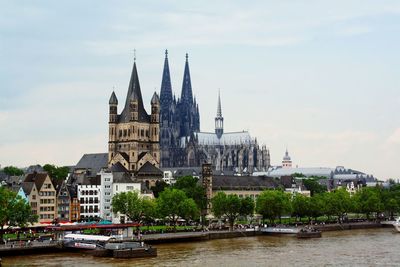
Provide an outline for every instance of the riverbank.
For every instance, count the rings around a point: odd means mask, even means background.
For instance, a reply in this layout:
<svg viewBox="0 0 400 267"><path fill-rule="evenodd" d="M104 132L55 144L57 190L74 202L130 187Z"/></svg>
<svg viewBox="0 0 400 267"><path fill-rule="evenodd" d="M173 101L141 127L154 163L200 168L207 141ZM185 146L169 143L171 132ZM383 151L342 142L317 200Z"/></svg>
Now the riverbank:
<svg viewBox="0 0 400 267"><path fill-rule="evenodd" d="M143 235L141 240L149 244L175 243L194 242L198 242L210 240L249 237L263 235L261 231L253 229L240 229L242 230L228 231L216 231L194 232L183 232L173 233L153 234ZM25 254L43 254L55 252L62 252L67 251L62 245L60 241L55 241L46 243L40 242L27 244L22 242L11 245L9 243L7 246L1 245L0 248L0 257L4 257ZM388 227L393 227L392 225L373 222L359 222L355 223L335 224L325 224L315 225L313 227L325 232L362 229L366 229ZM125 241L132 241L131 237L130 239L125 239Z"/></svg>

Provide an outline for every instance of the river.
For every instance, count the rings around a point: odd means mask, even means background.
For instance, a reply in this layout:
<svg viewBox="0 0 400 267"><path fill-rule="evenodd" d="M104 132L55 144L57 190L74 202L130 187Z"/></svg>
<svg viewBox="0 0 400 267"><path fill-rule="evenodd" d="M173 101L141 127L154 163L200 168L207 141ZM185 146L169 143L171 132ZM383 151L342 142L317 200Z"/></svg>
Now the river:
<svg viewBox="0 0 400 267"><path fill-rule="evenodd" d="M65 253L22 256L3 258L3 266L94 266L98 267L105 266L202 266L210 267L215 266L340 266L373 266L377 265L400 266L400 233L396 233L393 228L381 228L377 229L371 229L329 232L324 232L322 238L314 239L299 239L287 236L262 236L215 240L199 242L168 244L158 244L158 258L128 259L98 258L79 253Z"/></svg>

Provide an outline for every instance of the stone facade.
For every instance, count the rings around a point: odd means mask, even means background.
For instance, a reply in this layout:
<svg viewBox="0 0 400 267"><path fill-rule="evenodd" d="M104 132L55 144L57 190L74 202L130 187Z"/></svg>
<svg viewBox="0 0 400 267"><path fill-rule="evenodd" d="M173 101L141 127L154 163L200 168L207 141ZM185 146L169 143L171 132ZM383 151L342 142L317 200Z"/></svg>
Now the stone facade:
<svg viewBox="0 0 400 267"><path fill-rule="evenodd" d="M60 182L54 182L55 187L56 185L57 197L57 217L61 220L70 220L70 204L71 200L69 191L65 182L66 181L62 181Z"/></svg>
<svg viewBox="0 0 400 267"><path fill-rule="evenodd" d="M34 182L23 182L22 185L22 187L27 198L29 203L30 203L32 214L38 215L38 204L39 198L38 191Z"/></svg>
<svg viewBox="0 0 400 267"><path fill-rule="evenodd" d="M110 168L118 162L131 173L137 172L141 167L144 164L142 158L145 157L158 167L160 162L159 134L160 130L159 124L160 102L158 95L155 92L151 100L151 114L149 115L144 108L136 65L136 62L134 62L126 99L122 112L118 115L118 99L113 91L109 101L109 139L108 164Z"/></svg>
<svg viewBox="0 0 400 267"><path fill-rule="evenodd" d="M57 216L56 204L57 200L56 191L54 186L48 174L46 173L36 173L36 172L27 175L23 183L34 183L37 190L37 204L37 213L39 217L39 223L46 222L50 222L54 220Z"/></svg>

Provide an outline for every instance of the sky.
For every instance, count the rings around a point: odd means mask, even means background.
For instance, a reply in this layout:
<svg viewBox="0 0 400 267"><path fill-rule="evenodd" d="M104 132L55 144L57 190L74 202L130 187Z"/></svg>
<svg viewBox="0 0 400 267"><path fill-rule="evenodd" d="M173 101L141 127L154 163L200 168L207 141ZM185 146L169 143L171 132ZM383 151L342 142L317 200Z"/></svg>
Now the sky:
<svg viewBox="0 0 400 267"><path fill-rule="evenodd" d="M108 124L108 100L114 87L120 103L125 101L135 49L137 65L144 103L149 112L151 95L160 89L165 49L168 49L173 91L178 97L181 91L185 57L188 52L193 92L199 104L202 131L214 131L218 92L220 89L225 132L248 130L252 136L270 149L272 165L279 165L287 148L296 167L331 167L342 166L372 174L381 179L400 178L400 67L400 1L339 0L333 1L314 0L304 1L22 1L0 1L0 163L2 167L12 165L22 167L36 164L75 165L84 153L96 153L107 152Z"/></svg>

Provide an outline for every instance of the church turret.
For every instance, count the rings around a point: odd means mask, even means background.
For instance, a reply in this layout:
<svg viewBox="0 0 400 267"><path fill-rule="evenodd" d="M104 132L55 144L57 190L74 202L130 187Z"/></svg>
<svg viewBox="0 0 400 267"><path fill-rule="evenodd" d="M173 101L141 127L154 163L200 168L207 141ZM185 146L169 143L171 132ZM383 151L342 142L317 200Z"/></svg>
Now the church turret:
<svg viewBox="0 0 400 267"><path fill-rule="evenodd" d="M218 94L218 102L217 111L217 115L215 119L215 133L217 134L218 138L222 138L221 137L223 133L223 120L224 120L222 116L222 110L221 106L220 91Z"/></svg>
<svg viewBox="0 0 400 267"><path fill-rule="evenodd" d="M155 91L151 100L151 122L153 123L157 123L159 122L160 106L160 101L159 97Z"/></svg>
<svg viewBox="0 0 400 267"><path fill-rule="evenodd" d="M112 123L116 123L117 121L117 111L118 101L114 91L113 91L110 98L109 103L109 122Z"/></svg>
<svg viewBox="0 0 400 267"><path fill-rule="evenodd" d="M158 95L155 91L151 100L151 114L150 135L150 140L152 143L152 154L155 159L159 164L160 161L160 148L159 144L160 136L160 126L159 122L160 114L160 100Z"/></svg>
<svg viewBox="0 0 400 267"><path fill-rule="evenodd" d="M114 91L113 91L110 98L109 103L109 141L115 141L117 133L116 128L118 120L118 115L117 111L118 101ZM112 144L110 147L110 150L114 150L114 146Z"/></svg>

